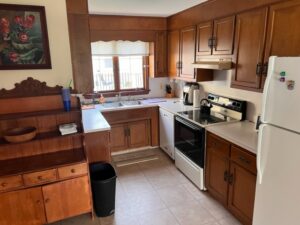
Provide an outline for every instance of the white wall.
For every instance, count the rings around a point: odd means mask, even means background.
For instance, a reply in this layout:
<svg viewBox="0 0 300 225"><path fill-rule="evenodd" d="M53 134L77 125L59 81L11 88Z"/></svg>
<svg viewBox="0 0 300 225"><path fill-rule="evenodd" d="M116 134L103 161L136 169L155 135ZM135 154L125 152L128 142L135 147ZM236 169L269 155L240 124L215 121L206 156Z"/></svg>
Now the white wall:
<svg viewBox="0 0 300 225"><path fill-rule="evenodd" d="M19 82L29 77L34 77L34 78L42 81L46 81L49 86L60 85L66 85L72 78L72 70L69 39L67 19L66 6L65 0L0 0L0 3L35 5L45 6L48 32L50 49L51 58L52 64L52 69L34 70L20 70L4 71L0 71L0 89L3 88L9 89L13 88L15 83Z"/></svg>
<svg viewBox="0 0 300 225"><path fill-rule="evenodd" d="M206 82L200 82L200 89L204 90L204 92L209 93L213 93L219 95L221 95L238 99L248 101L247 108L247 120L254 122L256 121L257 116L261 113L262 93L241 90L239 89L230 88L231 76L231 71L214 71L214 81ZM176 93L178 97L181 97L182 88L183 82L177 82L177 88Z"/></svg>

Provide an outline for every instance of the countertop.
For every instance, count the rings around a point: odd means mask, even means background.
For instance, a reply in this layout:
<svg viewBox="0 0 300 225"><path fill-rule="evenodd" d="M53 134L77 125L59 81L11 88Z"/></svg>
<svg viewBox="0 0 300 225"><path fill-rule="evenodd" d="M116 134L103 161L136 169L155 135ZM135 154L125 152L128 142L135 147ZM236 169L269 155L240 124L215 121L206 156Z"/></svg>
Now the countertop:
<svg viewBox="0 0 300 225"><path fill-rule="evenodd" d="M229 123L214 125L216 126L211 126L206 128L207 130L208 131L221 137L255 154L257 153L257 142L258 134L255 130L255 124L251 122L247 121L242 121L240 122Z"/></svg>

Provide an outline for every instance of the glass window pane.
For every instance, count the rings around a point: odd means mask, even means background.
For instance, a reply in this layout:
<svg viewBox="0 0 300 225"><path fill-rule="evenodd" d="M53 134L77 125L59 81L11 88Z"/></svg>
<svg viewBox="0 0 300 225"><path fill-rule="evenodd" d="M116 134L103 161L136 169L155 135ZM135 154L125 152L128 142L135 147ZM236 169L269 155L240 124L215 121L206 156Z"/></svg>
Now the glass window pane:
<svg viewBox="0 0 300 225"><path fill-rule="evenodd" d="M113 61L113 57L109 56L92 56L93 71L94 83L94 91L111 91L115 89L114 78Z"/></svg>
<svg viewBox="0 0 300 225"><path fill-rule="evenodd" d="M143 70L143 56L120 56L119 59L119 63L120 83L120 90L144 88Z"/></svg>

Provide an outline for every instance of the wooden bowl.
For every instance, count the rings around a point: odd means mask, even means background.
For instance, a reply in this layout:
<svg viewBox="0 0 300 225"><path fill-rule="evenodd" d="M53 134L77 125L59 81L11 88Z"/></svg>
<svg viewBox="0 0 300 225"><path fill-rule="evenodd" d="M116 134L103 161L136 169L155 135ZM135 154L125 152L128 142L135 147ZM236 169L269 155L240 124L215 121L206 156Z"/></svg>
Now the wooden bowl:
<svg viewBox="0 0 300 225"><path fill-rule="evenodd" d="M37 129L34 127L22 127L18 128L15 128L7 130L4 135L4 139L8 142L12 143L16 143L28 141L33 139L34 137L35 139Z"/></svg>

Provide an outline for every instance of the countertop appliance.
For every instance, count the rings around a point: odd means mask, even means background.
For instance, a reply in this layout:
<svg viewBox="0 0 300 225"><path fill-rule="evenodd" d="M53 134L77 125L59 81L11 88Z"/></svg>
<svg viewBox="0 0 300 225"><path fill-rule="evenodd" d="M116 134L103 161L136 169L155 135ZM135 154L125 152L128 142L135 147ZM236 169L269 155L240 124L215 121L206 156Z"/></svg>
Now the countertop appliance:
<svg viewBox="0 0 300 225"><path fill-rule="evenodd" d="M247 102L228 98L211 94L207 95L212 105L210 114L202 113L200 109L180 112L175 117L175 165L180 170L197 186L202 190L205 190L204 183L204 174L203 172L204 168L205 146L205 127L220 123L236 121L245 119L246 107Z"/></svg>
<svg viewBox="0 0 300 225"><path fill-rule="evenodd" d="M195 83L186 83L183 88L183 104L186 105L193 105L194 94L194 90L200 89L199 88L199 84Z"/></svg>
<svg viewBox="0 0 300 225"><path fill-rule="evenodd" d="M300 94L300 57L278 57L272 56L269 60L269 65L268 74L264 89L261 120L259 130L257 160L257 172L258 170L256 190L253 225L280 225L284 224L291 225L299 224L300 218L300 194L299 196L300 184L299 174L300 168L300 122L299 118L300 112L299 100Z"/></svg>

